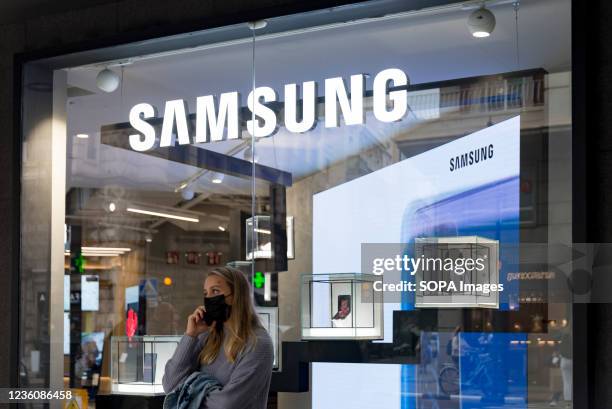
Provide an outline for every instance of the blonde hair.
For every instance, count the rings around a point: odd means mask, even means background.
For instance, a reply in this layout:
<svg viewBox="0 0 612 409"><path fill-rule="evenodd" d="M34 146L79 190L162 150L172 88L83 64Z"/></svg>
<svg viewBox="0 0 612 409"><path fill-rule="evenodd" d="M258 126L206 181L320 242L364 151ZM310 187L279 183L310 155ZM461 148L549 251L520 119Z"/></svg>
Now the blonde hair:
<svg viewBox="0 0 612 409"><path fill-rule="evenodd" d="M226 281L230 289L233 299L228 320L218 328L211 326L203 348L198 357L199 362L206 365L211 364L217 358L222 346L226 357L229 362L234 362L239 353L245 350L249 344L256 341L255 328L262 327L252 301L250 286L244 274L239 270L228 267L218 267L209 272L207 276L215 275ZM228 331L227 338L224 343L224 331Z"/></svg>

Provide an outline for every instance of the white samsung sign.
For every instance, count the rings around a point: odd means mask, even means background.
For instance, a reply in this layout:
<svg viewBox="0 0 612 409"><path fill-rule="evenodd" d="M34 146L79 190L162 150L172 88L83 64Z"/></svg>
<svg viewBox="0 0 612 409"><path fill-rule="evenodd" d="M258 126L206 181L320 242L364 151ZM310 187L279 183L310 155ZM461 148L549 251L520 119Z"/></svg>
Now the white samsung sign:
<svg viewBox="0 0 612 409"><path fill-rule="evenodd" d="M241 138L239 114L240 110L240 97L238 92L221 93L218 98L212 95L196 97L196 110L195 133L191 129L186 101L181 99L167 101L165 105L159 147L167 147L173 145L173 133L176 128L176 142L181 145L237 139ZM365 89L365 74L357 74L350 77L348 87L342 77L324 79L325 128L334 128L340 126L340 115L346 125L357 125L365 123L364 97ZM374 77L373 86L372 109L376 119L383 122L393 122L401 119L407 112L407 93L408 77L402 70L393 68L381 71ZM304 133L314 128L317 122L317 84L312 80L299 85L294 83L284 85L284 127L291 133ZM247 130L252 137L267 137L275 133L280 122L274 110L264 104L279 101L275 90L265 86L256 88L247 96L248 108L255 118L246 121ZM155 128L145 120L156 117L155 107L147 103L139 103L130 109L129 120L131 125L138 133L129 135L130 146L137 151L145 151L155 148L157 139ZM298 106L300 87L302 96L302 113L298 116ZM389 90L394 87L404 87L403 89Z"/></svg>

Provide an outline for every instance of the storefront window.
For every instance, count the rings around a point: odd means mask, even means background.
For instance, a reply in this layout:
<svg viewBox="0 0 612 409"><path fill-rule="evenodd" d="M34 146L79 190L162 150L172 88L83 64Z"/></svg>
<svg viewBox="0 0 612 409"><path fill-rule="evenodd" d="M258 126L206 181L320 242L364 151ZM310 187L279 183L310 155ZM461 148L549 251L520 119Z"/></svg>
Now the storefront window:
<svg viewBox="0 0 612 409"><path fill-rule="evenodd" d="M532 0L490 6L494 21L486 38L475 37L467 17L483 12L479 5L451 4L443 7L337 22L287 29L294 16L203 32L200 46L51 68L32 63L25 69L22 192L21 340L22 384L36 386L64 386L85 391L91 404L102 406L100 395L135 393L151 396L163 392L160 382L165 363L185 329L186 317L203 301L202 280L212 268L228 265L242 270L249 278L260 317L272 336L275 345L274 404L281 408L383 407L388 408L525 408L527 404L571 401L571 304L549 299L546 290L554 274L520 262L519 244L571 243L571 94L570 1ZM478 274L471 269L452 277L440 268L413 275L404 267L396 278L406 283L424 280L468 285L453 293L432 286L418 291L376 291L378 276L367 260L424 254L485 254L489 264ZM309 365L305 384L297 356Z"/></svg>

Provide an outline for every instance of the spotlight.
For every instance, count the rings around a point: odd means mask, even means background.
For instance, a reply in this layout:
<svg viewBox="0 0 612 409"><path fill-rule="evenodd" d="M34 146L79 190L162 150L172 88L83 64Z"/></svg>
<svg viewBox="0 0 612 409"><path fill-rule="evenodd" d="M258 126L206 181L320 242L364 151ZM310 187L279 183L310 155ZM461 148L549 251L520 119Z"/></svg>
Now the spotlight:
<svg viewBox="0 0 612 409"><path fill-rule="evenodd" d="M224 226L219 225L218 228L219 230L223 232L227 230L226 229Z"/></svg>
<svg viewBox="0 0 612 409"><path fill-rule="evenodd" d="M107 68L98 73L96 80L96 84L99 89L105 92L110 93L114 91L118 88L120 82L120 78L118 74L111 70Z"/></svg>
<svg viewBox="0 0 612 409"><path fill-rule="evenodd" d="M185 189L181 191L181 195L184 200L187 201L191 200L193 199L195 194L193 190L191 189Z"/></svg>
<svg viewBox="0 0 612 409"><path fill-rule="evenodd" d="M488 37L492 33L494 29L496 24L496 20L494 14L483 6L470 14L467 21L467 25L469 30L473 37L480 38Z"/></svg>
<svg viewBox="0 0 612 409"><path fill-rule="evenodd" d="M267 21L265 20L259 20L255 21L252 21L247 23L248 27L252 30L257 30L265 28L267 25Z"/></svg>
<svg viewBox="0 0 612 409"><path fill-rule="evenodd" d="M220 173L214 173L212 179L212 183L216 184L220 184L222 183L224 178L224 174Z"/></svg>
<svg viewBox="0 0 612 409"><path fill-rule="evenodd" d="M110 212L114 212L116 209L116 204L114 202L110 202L109 206L108 207L108 208Z"/></svg>
<svg viewBox="0 0 612 409"><path fill-rule="evenodd" d="M147 243L151 243L153 240L153 238L151 234L146 234L145 236L145 240Z"/></svg>

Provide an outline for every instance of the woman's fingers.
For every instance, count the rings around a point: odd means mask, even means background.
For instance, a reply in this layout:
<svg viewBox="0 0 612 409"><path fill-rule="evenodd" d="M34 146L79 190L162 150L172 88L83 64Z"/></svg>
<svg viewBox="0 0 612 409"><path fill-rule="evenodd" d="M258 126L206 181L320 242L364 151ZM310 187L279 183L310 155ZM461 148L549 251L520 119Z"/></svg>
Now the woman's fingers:
<svg viewBox="0 0 612 409"><path fill-rule="evenodd" d="M198 306L188 318L187 328L185 333L193 337L197 336L208 329L208 325L204 322L205 310L204 306Z"/></svg>
<svg viewBox="0 0 612 409"><path fill-rule="evenodd" d="M199 320L196 314L195 313L189 316L189 321L194 325L196 325L197 324Z"/></svg>
<svg viewBox="0 0 612 409"><path fill-rule="evenodd" d="M203 320L204 318L204 314L205 312L202 306L201 306L197 308L196 309L192 315L194 318L196 323Z"/></svg>

